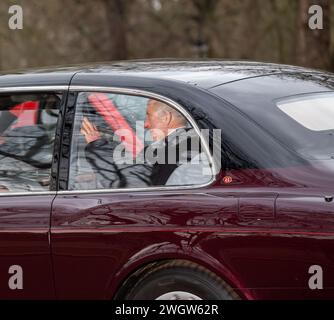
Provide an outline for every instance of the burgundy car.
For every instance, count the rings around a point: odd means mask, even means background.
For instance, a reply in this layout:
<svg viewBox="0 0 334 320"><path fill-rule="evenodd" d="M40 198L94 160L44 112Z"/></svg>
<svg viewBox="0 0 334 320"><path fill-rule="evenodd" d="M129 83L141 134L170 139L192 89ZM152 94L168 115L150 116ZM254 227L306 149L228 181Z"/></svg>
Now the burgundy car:
<svg viewBox="0 0 334 320"><path fill-rule="evenodd" d="M159 61L151 60L47 70L36 70L0 76L0 299L186 299L334 299L334 74L285 65L224 61ZM160 106L162 114L154 113L156 120L178 118L181 124L161 139L155 138L148 122L150 105ZM151 157L173 144L173 148L186 154L184 162L148 162L147 152L153 150ZM181 130L187 137L184 149L180 148L181 140L174 144L169 141ZM189 144L189 136L198 143L197 154Z"/></svg>

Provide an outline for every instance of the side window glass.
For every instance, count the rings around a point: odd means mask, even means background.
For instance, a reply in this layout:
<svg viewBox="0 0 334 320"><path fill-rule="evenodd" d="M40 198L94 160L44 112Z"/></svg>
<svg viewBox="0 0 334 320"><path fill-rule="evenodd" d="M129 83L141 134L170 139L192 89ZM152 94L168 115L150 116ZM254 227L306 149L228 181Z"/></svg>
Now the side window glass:
<svg viewBox="0 0 334 320"><path fill-rule="evenodd" d="M78 94L71 149L69 184L69 190L85 190L123 188L141 188L157 186L181 186L202 185L208 183L212 177L209 161L198 135L186 118L181 112L163 102L141 96L96 92L82 92Z"/></svg>
<svg viewBox="0 0 334 320"><path fill-rule="evenodd" d="M52 158L55 133L60 105L62 96L56 93L45 93L25 94L4 94L0 95L0 192L18 192L49 191Z"/></svg>

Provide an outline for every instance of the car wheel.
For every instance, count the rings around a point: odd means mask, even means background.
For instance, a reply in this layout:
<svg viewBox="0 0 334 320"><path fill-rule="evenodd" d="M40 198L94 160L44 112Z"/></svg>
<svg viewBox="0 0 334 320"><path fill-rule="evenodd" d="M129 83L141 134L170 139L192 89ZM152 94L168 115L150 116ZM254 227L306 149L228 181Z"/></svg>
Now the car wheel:
<svg viewBox="0 0 334 320"><path fill-rule="evenodd" d="M234 291L225 282L212 272L196 264L187 261L179 260L162 263L150 269L132 288L124 298L128 300L225 300L240 299Z"/></svg>

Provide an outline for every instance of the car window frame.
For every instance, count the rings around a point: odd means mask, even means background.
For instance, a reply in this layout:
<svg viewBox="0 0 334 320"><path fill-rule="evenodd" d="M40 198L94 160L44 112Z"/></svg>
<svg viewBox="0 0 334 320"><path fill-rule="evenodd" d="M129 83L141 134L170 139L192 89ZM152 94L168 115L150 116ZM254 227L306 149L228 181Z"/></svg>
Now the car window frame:
<svg viewBox="0 0 334 320"><path fill-rule="evenodd" d="M58 162L62 135L63 117L67 101L68 86L62 85L56 85L54 86L22 86L0 87L0 94L28 94L49 93L62 93L62 99L59 111L55 133L55 138L52 155L50 174L50 186L48 191L18 192L0 192L0 198L4 197L27 196L54 195L57 193L58 178L59 160Z"/></svg>
<svg viewBox="0 0 334 320"><path fill-rule="evenodd" d="M137 192L179 190L199 189L206 188L215 182L219 173L216 168L216 163L210 151L209 144L203 136L197 123L188 111L178 103L171 99L159 94L147 90L127 88L125 87L102 86L82 85L73 85L69 87L68 98L68 103L66 107L66 111L64 117L65 120L63 126L64 131L62 133L67 139L64 146L64 141L62 141L63 147L60 156L60 165L59 174L61 175L60 182L58 185L57 194L62 195L87 194ZM152 186L136 188L89 189L87 190L68 190L69 175L71 154L71 147L75 115L76 100L78 95L81 92L97 92L119 94L138 96L150 99L158 100L165 103L179 111L187 120L191 124L195 131L199 136L210 164L212 173L211 178L207 183L203 184L181 186ZM64 149L69 149L66 153ZM63 183L65 179L67 183Z"/></svg>

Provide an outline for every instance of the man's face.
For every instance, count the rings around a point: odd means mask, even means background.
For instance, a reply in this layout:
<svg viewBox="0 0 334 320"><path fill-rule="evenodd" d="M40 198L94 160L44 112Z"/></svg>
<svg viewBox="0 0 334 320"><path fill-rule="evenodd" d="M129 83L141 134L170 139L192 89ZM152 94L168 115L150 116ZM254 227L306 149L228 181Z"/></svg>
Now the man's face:
<svg viewBox="0 0 334 320"><path fill-rule="evenodd" d="M168 130L168 121L167 117L168 115L161 112L157 112L157 105L156 107L157 102L153 100L149 100L147 108L147 110L145 122L145 128L149 130L152 138L154 141L158 141L164 139L167 134Z"/></svg>

